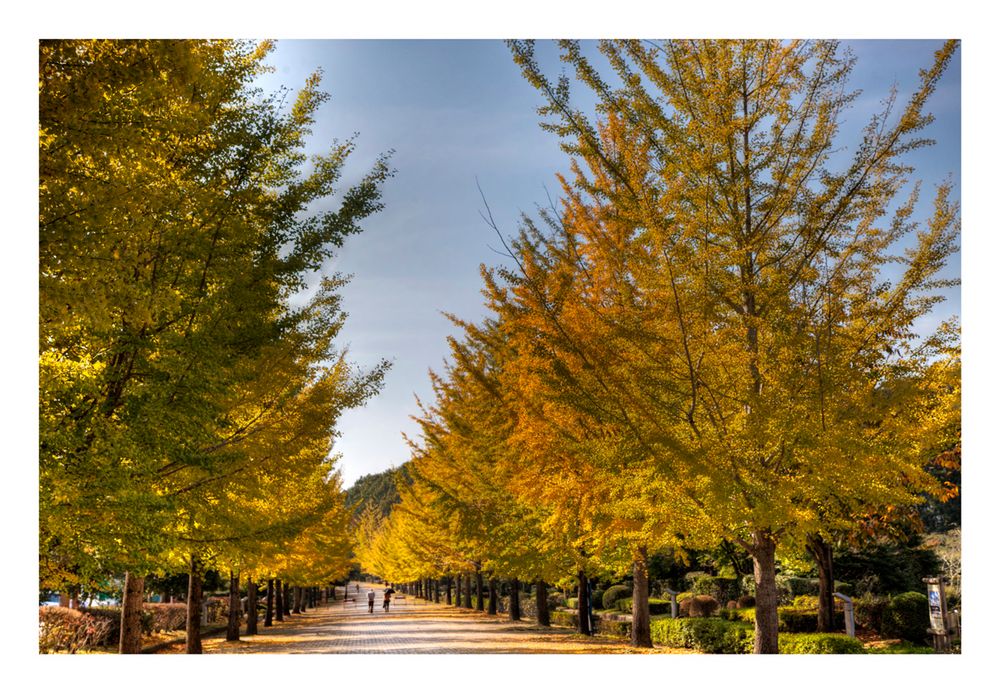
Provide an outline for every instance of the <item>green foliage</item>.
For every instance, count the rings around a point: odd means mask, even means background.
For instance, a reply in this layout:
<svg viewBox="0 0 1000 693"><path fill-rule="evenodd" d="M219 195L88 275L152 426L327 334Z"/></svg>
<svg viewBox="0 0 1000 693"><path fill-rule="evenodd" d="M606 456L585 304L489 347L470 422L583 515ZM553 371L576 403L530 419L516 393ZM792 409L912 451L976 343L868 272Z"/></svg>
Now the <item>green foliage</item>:
<svg viewBox="0 0 1000 693"><path fill-rule="evenodd" d="M890 597L883 595L878 595L867 593L853 600L856 624L861 627L881 634L884 611L890 602Z"/></svg>
<svg viewBox="0 0 1000 693"><path fill-rule="evenodd" d="M393 505L399 503L400 496L396 486L396 477L400 470L394 468L378 473L361 476L346 492L345 503L354 509L355 514L360 513L363 507L370 504L384 517L388 515Z"/></svg>
<svg viewBox="0 0 1000 693"><path fill-rule="evenodd" d="M594 609L598 609L603 607L603 598L604 590L598 589L594 589L591 593L591 601Z"/></svg>
<svg viewBox="0 0 1000 693"><path fill-rule="evenodd" d="M649 613L652 615L662 615L671 613L671 604L670 600L654 598L649 598L648 602L649 606ZM617 611L630 614L632 611L632 598L618 600L614 606Z"/></svg>
<svg viewBox="0 0 1000 693"><path fill-rule="evenodd" d="M610 587L603 593L601 602L604 608L609 610L617 608L616 603L621 599L630 598L632 594L632 589L625 585L619 584Z"/></svg>
<svg viewBox="0 0 1000 693"><path fill-rule="evenodd" d="M921 646L906 642L899 643L893 643L883 647L872 647L867 649L865 653L872 654L935 654L934 648L930 646Z"/></svg>
<svg viewBox="0 0 1000 693"><path fill-rule="evenodd" d="M883 612L881 634L886 637L893 638L900 638L916 644L924 643L928 640L927 630L930 626L927 595L917 592L908 592L893 596Z"/></svg>
<svg viewBox="0 0 1000 693"><path fill-rule="evenodd" d="M824 633L781 633L779 637L779 653L784 654L864 654L866 650L860 641L844 634Z"/></svg>
<svg viewBox="0 0 1000 693"><path fill-rule="evenodd" d="M612 619L598 618L595 627L595 631L601 634L620 637L629 637L631 633L631 622Z"/></svg>
<svg viewBox="0 0 1000 693"><path fill-rule="evenodd" d="M834 574L843 580L853 584L858 593L872 592L893 594L908 591L920 591L924 589L923 577L940 574L942 564L934 551L920 545L918 539L914 538L902 544L883 542L876 542L859 549L841 549L834 552Z"/></svg>
<svg viewBox="0 0 1000 693"><path fill-rule="evenodd" d="M576 597L571 597L566 599L566 606L571 609L577 609L579 605L579 599Z"/></svg>
<svg viewBox="0 0 1000 693"><path fill-rule="evenodd" d="M698 594L709 595L716 599L719 603L724 603L739 596L739 581L732 578L725 578L707 575L699 575L689 580L689 591Z"/></svg>
<svg viewBox="0 0 1000 693"><path fill-rule="evenodd" d="M752 652L753 647L753 627L745 623L717 618L692 618L684 619L658 618L651 620L651 634L654 644L695 649L701 652L710 653L740 654Z"/></svg>
<svg viewBox="0 0 1000 693"><path fill-rule="evenodd" d="M755 624L755 609L751 607L752 608L721 609L719 613L719 617L727 620L736 621L741 621L752 625Z"/></svg>

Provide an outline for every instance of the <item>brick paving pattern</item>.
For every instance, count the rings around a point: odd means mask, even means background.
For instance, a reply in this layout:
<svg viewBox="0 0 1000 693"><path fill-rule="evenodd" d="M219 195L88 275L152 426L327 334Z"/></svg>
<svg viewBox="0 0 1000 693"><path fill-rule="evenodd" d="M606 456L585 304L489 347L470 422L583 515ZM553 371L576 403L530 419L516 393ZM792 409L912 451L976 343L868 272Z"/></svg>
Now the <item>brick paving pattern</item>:
<svg viewBox="0 0 1000 693"><path fill-rule="evenodd" d="M518 623L511 622L505 615L489 616L483 613L408 597L393 604L388 614L381 609L381 589L377 589L376 613L369 614L363 597L366 589L363 585L361 598L356 602L337 601L291 617L268 628L259 625L259 634L254 636L241 635L240 642L226 642L223 635L203 639L203 649L205 654L255 654L276 653L337 654L462 654L479 653L542 654L571 653L646 653L650 651L630 648L625 642L611 638L581 636L566 628L543 628L528 620ZM167 654L184 652L181 645L167 649Z"/></svg>

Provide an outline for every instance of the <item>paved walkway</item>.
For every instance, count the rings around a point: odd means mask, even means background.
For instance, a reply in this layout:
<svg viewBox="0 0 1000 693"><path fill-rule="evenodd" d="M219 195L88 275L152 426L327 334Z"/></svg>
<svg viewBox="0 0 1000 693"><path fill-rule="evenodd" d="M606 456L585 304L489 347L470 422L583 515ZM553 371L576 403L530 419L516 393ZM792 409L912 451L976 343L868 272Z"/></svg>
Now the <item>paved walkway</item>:
<svg viewBox="0 0 1000 693"><path fill-rule="evenodd" d="M381 590L377 588L378 598L374 615L367 612L367 604L360 599L357 603L339 601L289 617L269 628L260 625L258 636L241 636L240 642L225 642L224 635L204 638L203 649L206 654L267 653L391 654L542 653L636 653L649 651L633 649L613 638L580 636L567 628L543 628L528 620L514 624L505 616L489 616L483 613L408 597L392 605L388 614L381 609ZM183 652L183 646L168 649L168 653Z"/></svg>

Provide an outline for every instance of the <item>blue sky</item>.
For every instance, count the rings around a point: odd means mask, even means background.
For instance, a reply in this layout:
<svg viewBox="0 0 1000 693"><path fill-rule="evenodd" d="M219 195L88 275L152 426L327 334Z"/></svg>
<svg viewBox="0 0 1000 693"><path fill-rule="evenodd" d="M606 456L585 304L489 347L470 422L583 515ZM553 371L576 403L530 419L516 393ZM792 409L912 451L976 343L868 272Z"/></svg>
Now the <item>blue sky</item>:
<svg viewBox="0 0 1000 693"><path fill-rule="evenodd" d="M348 486L360 476L402 464L410 454L400 433L416 434L417 428L409 417L417 412L414 395L430 399L428 368L439 369L447 353L446 336L454 331L443 311L471 320L482 316L479 265L501 263L496 235L479 216L484 209L477 180L502 231L515 233L520 214L547 203L547 189L554 197L559 189L554 175L568 166L555 137L538 127L540 98L521 76L505 45L499 40L281 40L268 61L276 70L260 82L267 91L282 85L295 89L317 68L323 71L323 88L333 96L321 109L311 141L316 148L358 132L357 148L344 174L344 184L359 178L379 153L393 149L392 163L398 174L385 185L385 210L366 221L364 234L352 237L325 270L354 275L342 294L349 317L340 339L358 365L371 366L384 356L394 361L381 394L362 408L343 415L336 451L342 455L340 469ZM904 104L921 68L929 65L940 41L864 40L845 42L858 57L853 84L864 91L843 124L843 143L847 147L895 82ZM938 118L928 133L939 141L937 146L914 155L912 162L925 182L924 197L930 201L933 185L951 175L957 186L960 182L959 137L961 57L959 53L941 83L929 108ZM540 41L537 52L554 75L559 69L553 46ZM957 289L935 317L959 313ZM958 276L957 257L952 274Z"/></svg>

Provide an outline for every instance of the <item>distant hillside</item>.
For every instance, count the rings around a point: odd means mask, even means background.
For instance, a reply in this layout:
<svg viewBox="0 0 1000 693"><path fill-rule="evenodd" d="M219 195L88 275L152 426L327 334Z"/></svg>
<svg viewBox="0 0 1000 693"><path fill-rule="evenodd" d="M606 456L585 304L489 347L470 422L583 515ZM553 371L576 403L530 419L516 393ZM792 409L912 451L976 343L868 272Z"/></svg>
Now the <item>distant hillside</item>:
<svg viewBox="0 0 1000 693"><path fill-rule="evenodd" d="M392 505L400 501L396 485L396 474L405 474L405 465L400 468L393 468L380 473L361 476L346 492L348 506L358 503L357 513L369 501L373 503L383 516L388 515Z"/></svg>

